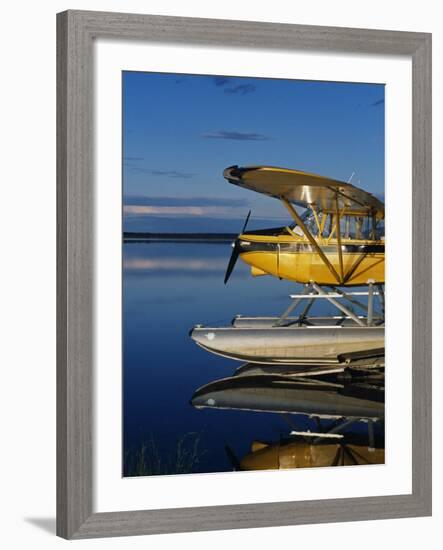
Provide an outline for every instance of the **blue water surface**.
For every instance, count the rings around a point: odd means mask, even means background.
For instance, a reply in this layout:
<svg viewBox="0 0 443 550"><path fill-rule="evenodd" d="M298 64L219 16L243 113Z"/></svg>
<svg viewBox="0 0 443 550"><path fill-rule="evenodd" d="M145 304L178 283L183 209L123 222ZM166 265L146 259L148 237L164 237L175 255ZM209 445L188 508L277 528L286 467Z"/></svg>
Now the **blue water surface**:
<svg viewBox="0 0 443 550"><path fill-rule="evenodd" d="M196 472L217 472L233 470L225 449L227 444L240 459L249 451L253 440L275 441L290 434L290 426L280 414L207 409L197 410L189 404L190 399L197 388L216 379L231 376L241 363L214 355L198 347L189 336L190 329L196 324L219 326L228 325L236 314L251 315L277 315L283 312L289 304L289 293L300 292L301 286L269 276L252 278L246 265L240 259L226 287L223 282L224 274L231 251L230 244L192 243L125 243L123 272L124 412L124 453L138 448L147 440L154 441L157 450L165 461L174 454L179 441L183 439L190 441L197 433L201 455L198 462L192 469ZM329 308L323 303L321 313L326 313Z"/></svg>

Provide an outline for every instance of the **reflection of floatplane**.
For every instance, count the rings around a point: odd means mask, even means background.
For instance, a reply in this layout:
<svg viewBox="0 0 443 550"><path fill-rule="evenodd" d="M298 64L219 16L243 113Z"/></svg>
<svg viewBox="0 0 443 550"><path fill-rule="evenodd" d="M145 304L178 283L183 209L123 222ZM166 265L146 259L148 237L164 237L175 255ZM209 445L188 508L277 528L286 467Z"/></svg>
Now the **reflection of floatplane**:
<svg viewBox="0 0 443 550"><path fill-rule="evenodd" d="M191 399L191 404L198 409L207 408L276 413L282 416L291 428L290 437L275 443L255 442L249 454L239 462L231 448L225 447L229 458L235 470L271 469L384 463L384 367L371 368L364 366L345 367L335 372L312 369L307 373L302 368L291 366L246 364L236 370L232 377L216 380L196 390ZM298 426L294 415L302 415L305 420ZM311 431L308 427L313 420L316 430ZM356 428L357 423L363 423L364 429ZM364 434L367 426L367 439ZM325 419L327 428L322 424Z"/></svg>
<svg viewBox="0 0 443 550"><path fill-rule="evenodd" d="M210 352L238 360L260 363L290 363L317 364L340 363L344 355L362 354L371 359L384 348L384 205L372 195L347 183L298 171L271 167L257 167L241 168L234 166L224 170L224 176L232 183L277 198L282 201L294 219L295 225L274 229L245 232L249 214L242 231L234 243L225 278L227 282L239 257L249 265L254 276L267 274L305 284L302 293L291 295L291 305L279 317L236 317L229 327L215 327L195 326L191 332L192 339L199 345ZM338 315L327 317L309 316L312 306L319 301L326 300L337 309ZM366 285L364 290L342 288ZM300 215L294 206L307 209Z"/></svg>
<svg viewBox="0 0 443 550"><path fill-rule="evenodd" d="M224 171L224 177L233 184L279 199L287 209L293 219L294 225L278 228L246 232L247 219L242 232L235 241L224 282L228 280L238 257L251 266L251 273L255 276L268 274L301 283L315 282L320 285L361 285L370 282L378 284L384 283L384 205L373 195L350 184L324 177L294 170L264 166L241 168L233 165ZM294 207L302 207L306 211L301 214Z"/></svg>
<svg viewBox="0 0 443 550"><path fill-rule="evenodd" d="M325 418L370 419L384 419L384 378L371 377L348 380L339 379L333 380L322 379L319 375L312 377L308 374L309 378L292 375L267 374L253 375L239 373L231 377L214 381L196 390L191 399L191 404L197 408L231 409L286 414L295 414L312 415Z"/></svg>
<svg viewBox="0 0 443 550"><path fill-rule="evenodd" d="M328 434L292 432L291 437L275 442L254 441L251 446L251 451L240 460L238 460L230 447L226 449L229 458L234 469L241 470L291 469L296 468L352 465L375 464L384 464L384 447L372 447L367 444L347 442L342 434Z"/></svg>

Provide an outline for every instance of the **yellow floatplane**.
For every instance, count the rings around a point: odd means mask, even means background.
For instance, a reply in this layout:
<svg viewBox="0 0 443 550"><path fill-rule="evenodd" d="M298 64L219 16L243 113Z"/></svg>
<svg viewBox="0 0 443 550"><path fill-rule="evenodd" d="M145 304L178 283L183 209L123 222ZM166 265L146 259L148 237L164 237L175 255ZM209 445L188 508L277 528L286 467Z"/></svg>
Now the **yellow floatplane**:
<svg viewBox="0 0 443 550"><path fill-rule="evenodd" d="M211 327L196 325L189 334L196 343L210 352L238 360L255 363L316 364L340 363L343 355L366 355L369 361L384 354L384 205L375 196L348 183L295 170L265 166L245 167L231 166L224 171L224 176L229 182L279 199L289 211L294 221L290 226L247 232L248 215L242 231L235 240L225 276L227 282L239 257L251 267L252 276L269 275L303 284L302 293L290 295L291 303L284 313L276 317L250 317L236 316L230 327ZM326 300L338 310L340 316L316 317L308 315L313 303ZM304 213L299 212L300 207L305 209ZM375 298L379 298L376 310ZM359 285L366 288L355 289Z"/></svg>
<svg viewBox="0 0 443 550"><path fill-rule="evenodd" d="M195 391L190 403L197 408L233 409L333 419L344 422L337 429L361 420L367 422L371 441L372 422L384 420L384 291L385 273L384 204L373 195L348 183L296 170L266 166L239 167L231 166L224 171L224 177L233 184L279 199L290 213L294 223L283 227L252 231L247 229L250 211L240 234L234 242L224 281L228 281L239 257L250 266L253 276L270 275L302 284L301 292L290 295L291 303L281 315L254 317L237 315L227 327L196 325L190 331L191 338L202 348L212 353L248 363L236 370L233 376L211 382ZM343 440L317 444L326 437L336 437L334 427L329 434L292 432L291 435L303 436L303 440L292 440L283 445L257 444L239 465L238 469L286 468L344 464L383 463L384 448L375 450L372 443L367 447ZM326 301L337 309L333 316L313 316L310 312L314 304Z"/></svg>
<svg viewBox="0 0 443 550"><path fill-rule="evenodd" d="M225 169L223 175L230 183L279 199L289 212L293 220L292 224L284 227L254 231L246 231L249 213L242 231L233 244L233 249L225 277L225 284L231 275L238 257L251 266L252 276L270 275L300 283L314 282L319 285L348 286L366 285L369 281L374 284L384 284L384 204L373 195L348 183L301 171L268 166L256 166L244 167L232 166ZM298 211L300 207L304 209L302 213Z"/></svg>

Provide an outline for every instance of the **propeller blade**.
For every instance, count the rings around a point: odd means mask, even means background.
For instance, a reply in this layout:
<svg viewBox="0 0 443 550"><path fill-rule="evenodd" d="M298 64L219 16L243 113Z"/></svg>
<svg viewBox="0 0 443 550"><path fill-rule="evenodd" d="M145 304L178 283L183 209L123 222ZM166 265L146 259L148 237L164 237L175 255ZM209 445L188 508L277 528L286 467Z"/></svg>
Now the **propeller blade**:
<svg viewBox="0 0 443 550"><path fill-rule="evenodd" d="M238 237L233 244L233 248L227 268L224 280L224 284L227 283L231 275L237 261L238 257L240 253L240 247ZM248 213L240 235L244 233L246 229L251 213L251 209Z"/></svg>
<svg viewBox="0 0 443 550"><path fill-rule="evenodd" d="M232 448L227 445L225 445L225 451L228 459L234 471L238 471L241 470L241 466L240 462L234 452Z"/></svg>
<svg viewBox="0 0 443 550"><path fill-rule="evenodd" d="M233 244L233 248L227 268L225 275L224 282L225 285L228 281L231 275L237 261L240 252L238 244L238 240L236 239Z"/></svg>
<svg viewBox="0 0 443 550"><path fill-rule="evenodd" d="M241 232L242 234L245 233L246 228L251 214L251 210L250 210L247 215L243 228Z"/></svg>

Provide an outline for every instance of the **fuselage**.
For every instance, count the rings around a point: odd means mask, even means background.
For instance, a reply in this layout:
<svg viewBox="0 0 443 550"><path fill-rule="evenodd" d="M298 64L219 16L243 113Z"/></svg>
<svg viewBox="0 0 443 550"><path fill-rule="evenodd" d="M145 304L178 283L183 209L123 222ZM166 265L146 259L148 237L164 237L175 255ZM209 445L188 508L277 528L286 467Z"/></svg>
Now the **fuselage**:
<svg viewBox="0 0 443 550"><path fill-rule="evenodd" d="M292 233L286 227L279 230L261 231L253 231L239 235L238 242L240 257L245 263L251 266L251 272L253 276L257 276L269 274L279 278L301 283L308 283L313 281L321 285L335 285L339 284L354 285L365 285L370 281L376 284L384 284L385 280L384 268L385 250L384 240L351 239L341 238L339 243L335 237L330 239L320 237L315 239L327 262L321 256L318 250L306 237ZM341 263L339 250L341 248Z"/></svg>

